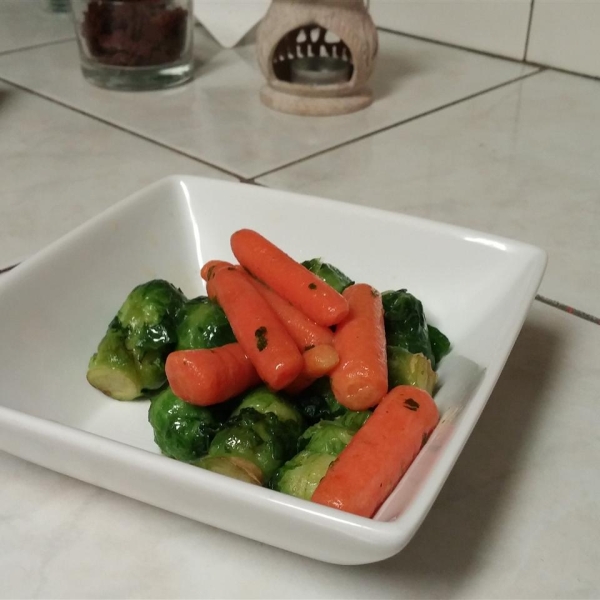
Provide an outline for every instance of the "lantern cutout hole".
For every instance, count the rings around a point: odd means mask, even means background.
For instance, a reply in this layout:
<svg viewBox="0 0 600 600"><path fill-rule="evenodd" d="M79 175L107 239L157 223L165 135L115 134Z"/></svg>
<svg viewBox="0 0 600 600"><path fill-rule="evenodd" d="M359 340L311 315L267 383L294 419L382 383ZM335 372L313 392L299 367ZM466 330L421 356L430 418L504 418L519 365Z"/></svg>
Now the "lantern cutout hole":
<svg viewBox="0 0 600 600"><path fill-rule="evenodd" d="M283 36L275 48L272 59L273 74L278 80L289 83L305 83L342 84L351 81L354 70L353 58L350 48L337 34L315 23L310 23L292 30Z"/></svg>

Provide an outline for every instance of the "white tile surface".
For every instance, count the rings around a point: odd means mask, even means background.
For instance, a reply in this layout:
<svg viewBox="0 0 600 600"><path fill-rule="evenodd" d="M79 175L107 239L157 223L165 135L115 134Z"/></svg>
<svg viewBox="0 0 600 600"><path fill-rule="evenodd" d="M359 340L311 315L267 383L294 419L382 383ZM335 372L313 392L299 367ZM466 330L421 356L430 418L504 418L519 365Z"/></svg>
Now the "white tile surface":
<svg viewBox="0 0 600 600"><path fill-rule="evenodd" d="M214 44L202 43L198 50L202 63L193 83L173 90L151 93L117 93L95 88L84 81L79 71L76 43L67 43L0 57L0 76L178 149L246 177L252 177L306 156L448 103L531 71L530 67L382 32L380 57L373 83L377 99L371 108L356 114L339 117L313 119L280 114L261 105L258 94L263 81L256 63L253 46L218 52ZM202 40L201 29L196 35Z"/></svg>
<svg viewBox="0 0 600 600"><path fill-rule="evenodd" d="M600 327L548 307L535 303L492 397L441 495L413 541L396 557L382 563L359 567L340 567L319 563L219 531L39 468L5 454L0 454L0 474L4 487L0 499L0 538L4 540L0 563L3 597L187 598L595 598L600 587L600 574L597 568L597 540L600 535L600 477L597 467L597 384L600 374L596 351L600 343Z"/></svg>
<svg viewBox="0 0 600 600"><path fill-rule="evenodd" d="M462 46L522 60L524 55L531 0L371 0L371 11L376 22L379 26Z"/></svg>
<svg viewBox="0 0 600 600"><path fill-rule="evenodd" d="M532 24L527 59L531 61L585 74L600 77L600 3L596 0L535 0Z"/></svg>
<svg viewBox="0 0 600 600"><path fill-rule="evenodd" d="M71 19L68 14L51 13L45 9L45 0L0 0L0 53L39 44L74 38L74 31Z"/></svg>
<svg viewBox="0 0 600 600"><path fill-rule="evenodd" d="M176 173L195 174L223 178L220 172L109 126L7 85L0 83L0 269L15 264L116 202L144 186L164 176Z"/></svg>
<svg viewBox="0 0 600 600"><path fill-rule="evenodd" d="M598 224L600 219L600 82L552 72L544 72L431 115L272 174L260 181L270 186L386 208L495 233L535 244L549 251L549 263L541 289L542 294L600 316L600 261Z"/></svg>

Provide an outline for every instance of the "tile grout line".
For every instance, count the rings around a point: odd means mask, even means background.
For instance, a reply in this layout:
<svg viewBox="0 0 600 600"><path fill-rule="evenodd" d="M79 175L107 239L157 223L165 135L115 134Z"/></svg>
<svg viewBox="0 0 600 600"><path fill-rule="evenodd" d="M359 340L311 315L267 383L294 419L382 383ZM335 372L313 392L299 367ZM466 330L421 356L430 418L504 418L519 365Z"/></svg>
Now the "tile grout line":
<svg viewBox="0 0 600 600"><path fill-rule="evenodd" d="M527 61L527 57L529 45L533 19L535 0L531 0L530 7L528 23L524 50L523 59L524 62Z"/></svg>
<svg viewBox="0 0 600 600"><path fill-rule="evenodd" d="M560 302L548 298L539 294L534 298L538 301L551 307L565 312L569 314L600 326L600 318Z"/></svg>
<svg viewBox="0 0 600 600"><path fill-rule="evenodd" d="M42 42L34 44L27 46L0 51L0 57L3 57L7 55L29 50L38 49L43 47L57 45L73 41L76 40L74 36L67 38L62 38L57 40L53 40L46 42Z"/></svg>
<svg viewBox="0 0 600 600"><path fill-rule="evenodd" d="M364 134L357 137L335 145L272 169L254 176L252 179L257 180L261 178L286 169L309 160L358 142L376 135L404 125L416 120L423 118L465 102L469 101L477 97L497 90L517 82L539 74L545 71L545 67L539 67L532 72L514 78L485 89L436 107L422 113L417 114L397 122Z"/></svg>
<svg viewBox="0 0 600 600"><path fill-rule="evenodd" d="M482 56L506 61L527 66L535 67L558 72L596 81L600 80L600 76L583 73L562 68L545 63L543 63L510 57L456 44L450 42L446 42L402 31L378 26L377 29L390 34L417 40L442 46L452 48Z"/></svg>
<svg viewBox="0 0 600 600"><path fill-rule="evenodd" d="M457 44L406 32L407 31L396 30L384 27L377 26L378 30L394 35L397 35L446 47L448 47L483 56L511 62L519 64L527 64L521 59L495 53Z"/></svg>
<svg viewBox="0 0 600 600"><path fill-rule="evenodd" d="M128 134L187 158L216 170L242 182L248 181L248 178L211 163L178 149L117 124L56 99L0 76L0 81L45 100L51 102L64 108Z"/></svg>

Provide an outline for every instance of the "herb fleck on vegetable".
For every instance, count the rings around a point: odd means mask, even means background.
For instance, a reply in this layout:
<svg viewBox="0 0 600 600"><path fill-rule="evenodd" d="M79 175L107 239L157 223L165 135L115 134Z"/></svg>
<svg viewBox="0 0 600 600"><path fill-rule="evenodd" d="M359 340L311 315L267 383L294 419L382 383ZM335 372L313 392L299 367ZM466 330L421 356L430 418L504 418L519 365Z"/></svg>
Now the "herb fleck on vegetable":
<svg viewBox="0 0 600 600"><path fill-rule="evenodd" d="M309 289L313 290L317 289L317 285L315 283L311 283L308 285Z"/></svg>
<svg viewBox="0 0 600 600"><path fill-rule="evenodd" d="M257 348L261 353L268 345L267 334L267 329L264 325L255 331L255 335Z"/></svg>
<svg viewBox="0 0 600 600"><path fill-rule="evenodd" d="M416 411L419 409L420 405L414 399L410 398L404 401L404 403L405 407L412 411Z"/></svg>

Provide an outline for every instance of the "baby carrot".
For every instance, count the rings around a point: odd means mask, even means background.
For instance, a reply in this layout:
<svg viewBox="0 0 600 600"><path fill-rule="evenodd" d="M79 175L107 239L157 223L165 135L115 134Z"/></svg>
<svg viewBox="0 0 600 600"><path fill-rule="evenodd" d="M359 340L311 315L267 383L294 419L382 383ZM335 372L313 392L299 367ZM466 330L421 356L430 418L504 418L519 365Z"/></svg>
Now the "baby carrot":
<svg viewBox="0 0 600 600"><path fill-rule="evenodd" d="M186 402L203 406L207 406L223 402L260 383L260 379L255 369L239 344L233 343L213 349L183 350L170 353L167 358L166 365L167 378L174 393Z"/></svg>
<svg viewBox="0 0 600 600"><path fill-rule="evenodd" d="M308 347L322 345L331 345L333 342L333 332L329 329L317 324L306 316L297 308L284 299L275 292L262 283L253 278L249 277L250 281L275 312L286 328L288 332L297 345L300 351L305 351Z"/></svg>
<svg viewBox="0 0 600 600"><path fill-rule="evenodd" d="M209 282L209 295L217 301L225 313L233 330L235 337L265 383L275 390L283 389L295 379L303 368L303 359L296 345L275 313L250 282L248 276L234 268L226 268L215 271Z"/></svg>
<svg viewBox="0 0 600 600"><path fill-rule="evenodd" d="M339 363L331 375L332 390L337 401L351 410L364 410L376 405L388 391L388 380L385 333L382 301L380 294L367 284L355 284L345 289L343 294L350 306L350 315L337 327L334 337L334 346L339 355Z"/></svg>
<svg viewBox="0 0 600 600"><path fill-rule="evenodd" d="M229 267L234 266L229 263L225 261L217 260L211 260L206 263L202 268L200 272L201 276L204 281L208 281L212 276L217 268Z"/></svg>
<svg viewBox="0 0 600 600"><path fill-rule="evenodd" d="M339 361L339 355L333 346L327 344L323 344L314 347L308 350L303 353L304 366L303 370L300 374L290 385L286 387L286 392L292 394L296 394L301 392L317 379L330 373L337 365Z"/></svg>
<svg viewBox="0 0 600 600"><path fill-rule="evenodd" d="M312 501L361 516L372 517L400 480L424 444L439 420L439 413L433 400L427 392L412 386L398 386L386 395L364 426L359 430L329 469L312 496Z"/></svg>
<svg viewBox="0 0 600 600"><path fill-rule="evenodd" d="M235 268L246 274L248 279L270 306L282 322L301 352L310 347L325 344L331 345L333 341L333 332L328 328L318 325L305 316L302 312L265 285L247 274L242 267L233 265L227 262L214 260L209 262L202 268L201 275L208 282L220 270L224 268ZM209 282L207 289L213 289Z"/></svg>
<svg viewBox="0 0 600 600"><path fill-rule="evenodd" d="M317 324L327 327L337 324L348 314L348 303L339 293L258 233L248 229L242 229L231 235L231 247L239 263L278 294L290 302Z"/></svg>

